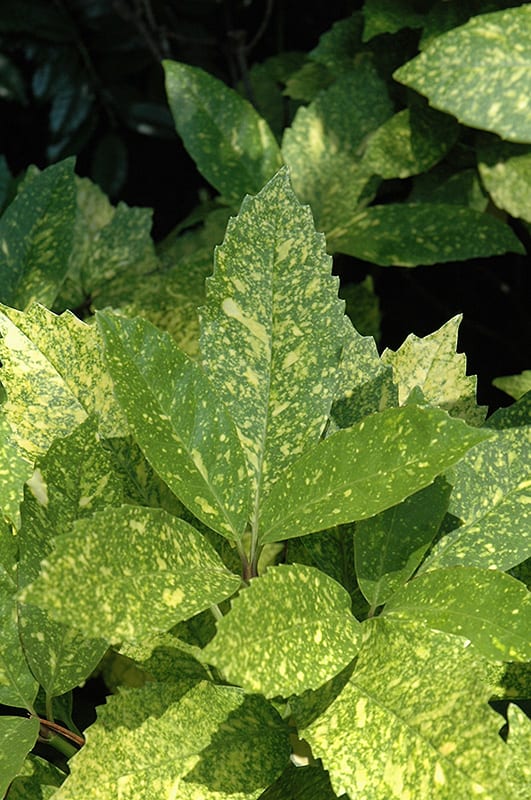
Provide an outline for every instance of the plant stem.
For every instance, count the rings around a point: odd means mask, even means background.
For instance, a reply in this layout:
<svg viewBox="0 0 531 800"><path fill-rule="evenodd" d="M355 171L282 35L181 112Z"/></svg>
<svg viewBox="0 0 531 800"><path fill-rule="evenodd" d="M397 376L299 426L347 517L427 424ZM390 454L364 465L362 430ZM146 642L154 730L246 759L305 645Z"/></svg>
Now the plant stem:
<svg viewBox="0 0 531 800"><path fill-rule="evenodd" d="M46 716L49 721L53 723L54 722L53 707L53 697L46 692L45 704Z"/></svg>
<svg viewBox="0 0 531 800"><path fill-rule="evenodd" d="M217 621L221 620L223 617L223 615L218 605L216 604L211 604L210 607L211 612L216 620Z"/></svg>

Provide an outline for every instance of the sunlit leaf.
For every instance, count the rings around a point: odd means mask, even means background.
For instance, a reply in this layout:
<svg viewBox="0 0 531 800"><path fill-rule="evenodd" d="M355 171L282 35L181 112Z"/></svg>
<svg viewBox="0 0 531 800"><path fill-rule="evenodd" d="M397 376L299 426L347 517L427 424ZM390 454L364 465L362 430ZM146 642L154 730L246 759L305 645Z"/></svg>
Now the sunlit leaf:
<svg viewBox="0 0 531 800"><path fill-rule="evenodd" d="M531 391L531 370L524 370L523 372L517 375L513 375L500 377L493 380L493 385L500 389L518 401L521 398L527 393Z"/></svg>
<svg viewBox="0 0 531 800"><path fill-rule="evenodd" d="M478 148L478 166L482 181L496 205L513 216L531 222L531 148L493 139L480 144Z"/></svg>

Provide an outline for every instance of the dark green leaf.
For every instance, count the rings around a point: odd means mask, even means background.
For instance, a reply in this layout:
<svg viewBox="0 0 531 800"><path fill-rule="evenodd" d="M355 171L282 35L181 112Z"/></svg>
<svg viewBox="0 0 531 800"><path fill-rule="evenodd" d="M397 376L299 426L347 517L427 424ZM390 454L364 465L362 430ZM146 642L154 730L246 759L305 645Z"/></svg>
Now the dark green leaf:
<svg viewBox="0 0 531 800"><path fill-rule="evenodd" d="M364 24L363 37L364 42L368 41L378 35L386 33L394 33L405 27L416 28L422 28L424 19L422 14L417 13L411 0L365 0L363 7Z"/></svg>
<svg viewBox="0 0 531 800"><path fill-rule="evenodd" d="M471 428L461 421L450 418L444 411L411 406L390 410L369 416L353 427L337 431L288 467L270 492L262 508L261 527L263 541L276 541L325 529L336 524L367 518L394 505L432 482L435 477L461 458L470 447L493 435L487 432Z"/></svg>
<svg viewBox="0 0 531 800"><path fill-rule="evenodd" d="M53 795L49 794L62 784L65 776L63 772L52 763L30 753L11 785L6 800L43 800Z"/></svg>
<svg viewBox="0 0 531 800"><path fill-rule="evenodd" d="M39 731L39 721L34 718L30 719L23 717L0 716L0 796L4 797L11 782L21 771L27 755L34 745Z"/></svg>

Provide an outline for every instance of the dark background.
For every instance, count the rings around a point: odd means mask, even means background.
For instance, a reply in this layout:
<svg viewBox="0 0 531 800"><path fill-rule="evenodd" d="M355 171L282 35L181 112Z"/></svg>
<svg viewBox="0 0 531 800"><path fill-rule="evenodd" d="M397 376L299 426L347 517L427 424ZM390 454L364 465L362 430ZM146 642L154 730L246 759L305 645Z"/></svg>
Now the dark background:
<svg viewBox="0 0 531 800"><path fill-rule="evenodd" d="M95 179L114 201L154 208L154 236L158 241L197 204L200 190L208 188L176 135L165 99L161 58L171 58L202 67L235 87L252 64L285 50L309 51L331 24L363 5L359 2L282 2L278 0L191 0L163 2L143 0L0 0L0 111L0 150L15 176L32 162L42 168L71 154L77 154L77 172ZM530 367L531 324L528 309L531 292L528 257L509 254L502 257L415 268L379 267L344 256L335 257L335 269L345 285L371 275L380 300L382 316L381 347L397 348L408 334L427 335L457 313L464 313L459 345L468 355L468 372L478 374L478 399L493 409L513 401L490 385L495 376L516 373ZM531 252L528 230L517 221L510 223Z"/></svg>

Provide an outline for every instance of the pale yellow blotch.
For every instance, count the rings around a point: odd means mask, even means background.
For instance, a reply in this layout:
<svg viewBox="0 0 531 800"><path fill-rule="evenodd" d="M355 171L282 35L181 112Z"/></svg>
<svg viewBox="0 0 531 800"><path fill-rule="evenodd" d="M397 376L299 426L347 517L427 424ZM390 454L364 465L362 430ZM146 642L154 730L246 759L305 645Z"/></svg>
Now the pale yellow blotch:
<svg viewBox="0 0 531 800"><path fill-rule="evenodd" d="M325 144L323 126L321 119L315 118L312 125L308 139L308 145L309 149L312 153L312 156L319 158L325 149Z"/></svg>
<svg viewBox="0 0 531 800"><path fill-rule="evenodd" d="M292 239L285 239L277 248L277 257L282 260L286 258L289 254L290 250L292 246Z"/></svg>
<svg viewBox="0 0 531 800"><path fill-rule="evenodd" d="M159 556L157 555L156 559L157 567L158 569L162 571L167 571L168 570L168 566L166 561Z"/></svg>
<svg viewBox="0 0 531 800"><path fill-rule="evenodd" d="M450 755L451 753L455 751L457 744L453 741L449 741L444 743L439 747L439 751L442 755L446 757Z"/></svg>
<svg viewBox="0 0 531 800"><path fill-rule="evenodd" d="M34 470L32 477L27 482L28 487L35 498L40 505L46 507L48 504L48 498L47 485L42 474L38 468Z"/></svg>
<svg viewBox="0 0 531 800"><path fill-rule="evenodd" d="M237 320L248 329L251 334L269 348L269 337L264 326L256 320L251 318L246 315L235 301L231 298L225 298L221 305L223 312L229 317Z"/></svg>
<svg viewBox="0 0 531 800"><path fill-rule="evenodd" d="M251 385L255 387L258 387L260 383L260 378L257 372L248 366L244 372L244 376Z"/></svg>
<svg viewBox="0 0 531 800"><path fill-rule="evenodd" d="M145 529L145 524L140 522L136 520L130 520L130 527L131 529L140 533L144 533Z"/></svg>
<svg viewBox="0 0 531 800"><path fill-rule="evenodd" d="M351 496L352 494L352 489L348 489L343 493L345 498L347 498Z"/></svg>
<svg viewBox="0 0 531 800"><path fill-rule="evenodd" d="M194 463L201 475L205 480L208 480L208 472L202 458L202 454L198 450L194 449L190 451L190 454Z"/></svg>
<svg viewBox="0 0 531 800"><path fill-rule="evenodd" d="M173 589L164 589L162 596L162 600L165 605L171 608L175 608L179 606L182 602L184 598L184 594L182 590L178 587Z"/></svg>
<svg viewBox="0 0 531 800"><path fill-rule="evenodd" d="M287 408L288 408L290 404L286 400L286 402L279 404L273 408L271 413L273 418L277 416L281 413Z"/></svg>
<svg viewBox="0 0 531 800"><path fill-rule="evenodd" d="M92 497L88 496L81 496L79 499L78 504L79 508L85 508L89 506L92 500Z"/></svg>
<svg viewBox="0 0 531 800"><path fill-rule="evenodd" d="M313 639L314 637L314 641L316 644L320 644L322 640L322 632L319 628L315 633Z"/></svg>
<svg viewBox="0 0 531 800"><path fill-rule="evenodd" d="M304 672L300 671L298 671L296 676L298 680L302 682L304 679Z"/></svg>
<svg viewBox="0 0 531 800"><path fill-rule="evenodd" d="M366 712L367 700L364 698L360 698L356 704L356 711L355 715L357 727L362 728L365 726L367 717Z"/></svg>
<svg viewBox="0 0 531 800"><path fill-rule="evenodd" d="M194 499L195 503L199 506L204 513L213 515L216 513L216 509L211 505L210 505L206 499L199 496L196 496Z"/></svg>
<svg viewBox="0 0 531 800"><path fill-rule="evenodd" d="M299 359L299 354L295 351L288 352L283 361L282 368L285 369L289 368L293 364Z"/></svg>
<svg viewBox="0 0 531 800"><path fill-rule="evenodd" d="M435 765L434 776L434 784L443 786L446 782L446 778L441 764L438 761Z"/></svg>
<svg viewBox="0 0 531 800"><path fill-rule="evenodd" d="M174 782L169 788L167 796L167 800L177 800L179 787L181 782L180 778L177 778Z"/></svg>

